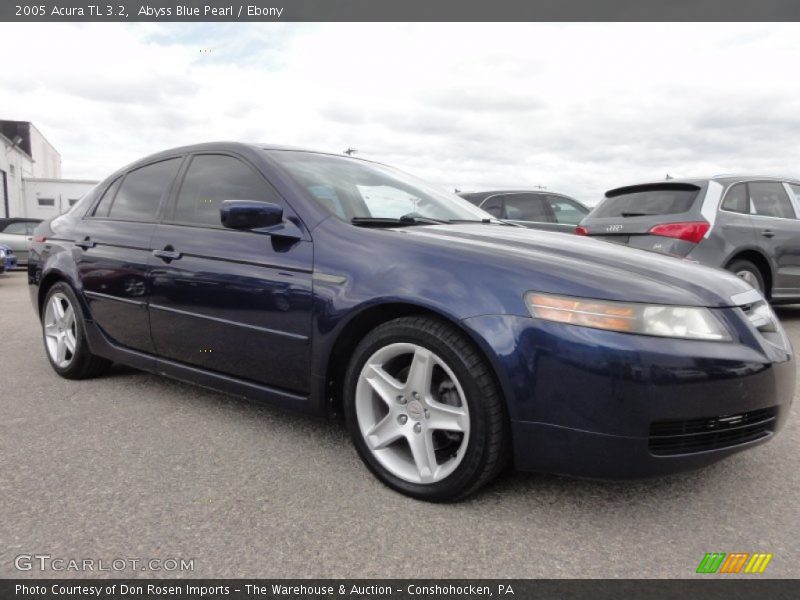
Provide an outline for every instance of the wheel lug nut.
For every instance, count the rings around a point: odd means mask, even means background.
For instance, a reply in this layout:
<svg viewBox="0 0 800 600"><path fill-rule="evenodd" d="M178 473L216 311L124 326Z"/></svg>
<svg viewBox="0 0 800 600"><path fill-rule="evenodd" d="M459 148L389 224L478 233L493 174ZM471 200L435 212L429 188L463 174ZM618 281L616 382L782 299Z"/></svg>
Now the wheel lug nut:
<svg viewBox="0 0 800 600"><path fill-rule="evenodd" d="M407 421L408 419L407 415L403 414L402 414L398 416L398 421L400 425L404 425Z"/></svg>
<svg viewBox="0 0 800 600"><path fill-rule="evenodd" d="M406 404L407 400L406 400L405 396L401 395L400 394L397 398L398 403L402 405Z"/></svg>
<svg viewBox="0 0 800 600"><path fill-rule="evenodd" d="M419 400L419 396L418 392L414 391L413 390L412 395L415 400Z"/></svg>
<svg viewBox="0 0 800 600"><path fill-rule="evenodd" d="M421 423L417 422L414 426L413 428L415 433L420 433L422 429Z"/></svg>
<svg viewBox="0 0 800 600"><path fill-rule="evenodd" d="M430 413L428 409L424 409L424 414L425 418L429 418L430 417Z"/></svg>

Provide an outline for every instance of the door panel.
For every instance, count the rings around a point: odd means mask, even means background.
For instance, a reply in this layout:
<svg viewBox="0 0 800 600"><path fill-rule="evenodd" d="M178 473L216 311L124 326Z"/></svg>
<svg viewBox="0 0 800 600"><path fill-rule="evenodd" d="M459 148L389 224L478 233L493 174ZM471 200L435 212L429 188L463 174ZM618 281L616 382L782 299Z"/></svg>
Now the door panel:
<svg viewBox="0 0 800 600"><path fill-rule="evenodd" d="M151 256L150 324L157 354L165 358L285 389L303 392L309 390L312 244L308 241L289 241L263 234L172 225L162 225L157 228L151 247L159 249L167 248L180 254L180 258L169 260Z"/></svg>
<svg viewBox="0 0 800 600"><path fill-rule="evenodd" d="M153 352L146 309L148 290L147 267L150 251L149 242L154 230L155 224L115 222L96 219L88 221L83 227L83 233L74 250L80 278L92 318L114 342L120 345L145 352Z"/></svg>

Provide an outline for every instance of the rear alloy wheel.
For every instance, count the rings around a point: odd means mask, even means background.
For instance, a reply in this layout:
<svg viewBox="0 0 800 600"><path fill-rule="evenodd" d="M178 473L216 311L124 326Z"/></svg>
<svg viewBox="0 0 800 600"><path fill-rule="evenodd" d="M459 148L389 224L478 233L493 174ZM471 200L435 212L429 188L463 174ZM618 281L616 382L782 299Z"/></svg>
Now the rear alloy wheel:
<svg viewBox="0 0 800 600"><path fill-rule="evenodd" d="M346 383L345 413L355 445L365 463L385 483L397 490L417 498L434 501L454 500L465 496L491 479L505 464L508 436L503 405L488 367L467 339L450 325L430 318L414 317L395 320L378 327L364 339L354 353Z"/></svg>
<svg viewBox="0 0 800 600"><path fill-rule="evenodd" d="M749 261L743 259L734 261L728 265L727 269L741 279L766 296L765 285L763 276L758 267Z"/></svg>
<svg viewBox="0 0 800 600"><path fill-rule="evenodd" d="M83 379L98 375L108 368L112 362L92 354L87 343L85 333L85 324L75 294L66 283L60 282L53 285L48 292L44 304L42 318L42 329L45 346L50 363L58 374L69 379Z"/></svg>

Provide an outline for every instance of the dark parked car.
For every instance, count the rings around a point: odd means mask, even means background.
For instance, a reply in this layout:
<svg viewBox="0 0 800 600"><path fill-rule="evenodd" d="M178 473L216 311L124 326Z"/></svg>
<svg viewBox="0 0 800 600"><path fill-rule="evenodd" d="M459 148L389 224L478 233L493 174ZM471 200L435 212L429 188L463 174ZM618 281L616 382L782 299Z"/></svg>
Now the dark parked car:
<svg viewBox="0 0 800 600"><path fill-rule="evenodd" d="M746 281L776 303L800 301L800 181L765 177L724 176L707 179L671 180L623 187L608 191L604 198L581 223L575 232L641 248L688 258L706 265L727 269Z"/></svg>
<svg viewBox="0 0 800 600"><path fill-rule="evenodd" d="M15 254L19 265L22 266L27 264L28 250L28 246L33 232L37 225L41 223L41 219L15 218L4 218L0 220L0 243L11 247Z"/></svg>
<svg viewBox="0 0 800 600"><path fill-rule="evenodd" d="M112 174L69 212L37 228L28 269L32 302L41 320L46 355L55 371L67 379L100 375L112 361L319 416L342 412L362 460L386 485L417 498L439 501L463 497L486 483L512 462L516 468L600 477L641 477L698 467L769 440L787 419L794 390L795 367L789 342L773 312L757 291L733 275L668 257L583 238L505 225L454 195L444 194L390 167L354 158L261 145L214 143L174 149L145 158Z"/></svg>
<svg viewBox="0 0 800 600"><path fill-rule="evenodd" d="M542 191L485 191L481 192L459 193L461 197L497 218L532 228L573 233L576 225L590 212L587 207L573 198L560 194Z"/></svg>

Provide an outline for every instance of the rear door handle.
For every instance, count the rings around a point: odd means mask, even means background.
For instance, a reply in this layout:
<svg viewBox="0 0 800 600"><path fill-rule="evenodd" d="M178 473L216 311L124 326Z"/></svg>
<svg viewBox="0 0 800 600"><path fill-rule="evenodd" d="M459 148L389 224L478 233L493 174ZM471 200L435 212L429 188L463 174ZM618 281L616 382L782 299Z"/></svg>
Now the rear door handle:
<svg viewBox="0 0 800 600"><path fill-rule="evenodd" d="M84 249L85 250L92 248L96 246L96 243L92 241L89 237L87 237L83 240L75 242L75 245Z"/></svg>
<svg viewBox="0 0 800 600"><path fill-rule="evenodd" d="M775 236L775 233L771 230L770 230L766 229L768 230L763 230L761 233L762 236L769 238L771 238Z"/></svg>
<svg viewBox="0 0 800 600"><path fill-rule="evenodd" d="M174 250L171 246L167 246L162 250L154 250L153 255L167 262L174 260L180 259L182 255L181 253Z"/></svg>

